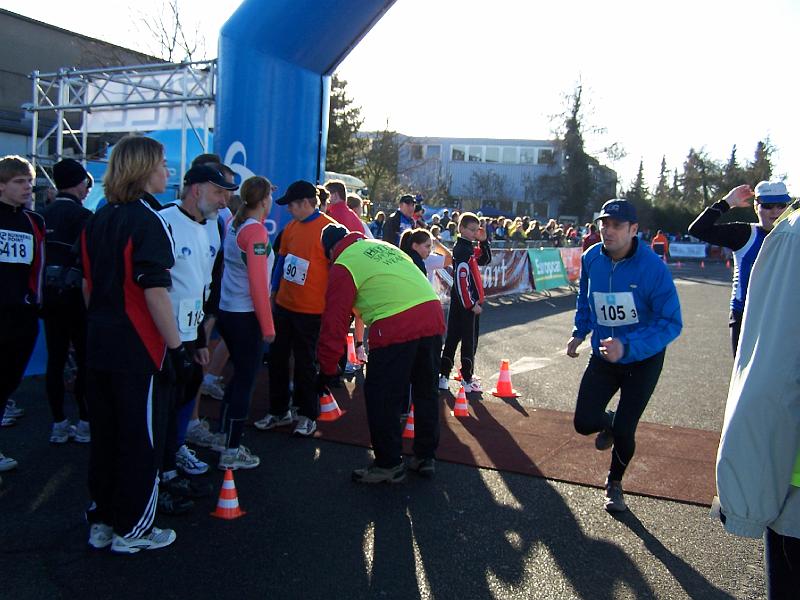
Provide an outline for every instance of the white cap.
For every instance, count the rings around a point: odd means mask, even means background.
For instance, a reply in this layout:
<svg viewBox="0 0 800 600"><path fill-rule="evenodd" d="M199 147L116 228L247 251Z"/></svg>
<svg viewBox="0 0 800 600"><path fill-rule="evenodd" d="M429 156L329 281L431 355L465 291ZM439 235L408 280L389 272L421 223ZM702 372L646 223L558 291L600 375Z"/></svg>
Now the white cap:
<svg viewBox="0 0 800 600"><path fill-rule="evenodd" d="M790 198L785 184L781 181L762 181L756 185L754 192L757 199L764 202L789 202Z"/></svg>

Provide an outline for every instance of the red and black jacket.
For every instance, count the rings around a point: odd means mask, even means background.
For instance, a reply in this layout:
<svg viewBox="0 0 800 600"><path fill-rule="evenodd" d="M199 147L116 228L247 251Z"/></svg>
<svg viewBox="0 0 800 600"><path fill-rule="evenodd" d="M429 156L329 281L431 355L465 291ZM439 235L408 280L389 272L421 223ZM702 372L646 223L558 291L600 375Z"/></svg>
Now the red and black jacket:
<svg viewBox="0 0 800 600"><path fill-rule="evenodd" d="M484 300L484 291L480 274L478 267L488 265L491 261L491 253L489 241L483 241L476 247L469 241L459 236L453 249L453 264L454 272L453 285L451 291L451 301L456 302L466 310L471 310L475 304L482 304Z"/></svg>
<svg viewBox="0 0 800 600"><path fill-rule="evenodd" d="M41 304L42 294L42 284L45 260L45 222L41 216L22 207L15 207L5 203L0 203L0 285L3 291L0 295L0 306L3 311L23 307L36 307Z"/></svg>
<svg viewBox="0 0 800 600"><path fill-rule="evenodd" d="M154 322L145 301L144 289L171 286L170 268L175 264L174 243L169 226L158 213L159 203L146 193L141 200L124 204L109 204L100 209L88 222L81 239L82 264L84 276L89 290L87 362L89 367L100 370L152 373L161 368L165 351L165 343Z"/></svg>

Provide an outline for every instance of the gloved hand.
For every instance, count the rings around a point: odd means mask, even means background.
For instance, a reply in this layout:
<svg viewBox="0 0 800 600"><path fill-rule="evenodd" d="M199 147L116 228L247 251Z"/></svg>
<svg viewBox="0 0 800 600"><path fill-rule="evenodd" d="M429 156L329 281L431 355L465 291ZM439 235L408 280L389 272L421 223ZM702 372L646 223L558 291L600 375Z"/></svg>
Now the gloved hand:
<svg viewBox="0 0 800 600"><path fill-rule="evenodd" d="M327 375L321 372L317 375L317 391L319 395L323 395L330 392L330 388L332 383L338 378L338 375Z"/></svg>
<svg viewBox="0 0 800 600"><path fill-rule="evenodd" d="M167 350L167 354L169 361L169 368L171 371L171 379L176 387L181 387L185 384L190 372L192 365L193 358L189 354L183 344L176 348Z"/></svg>

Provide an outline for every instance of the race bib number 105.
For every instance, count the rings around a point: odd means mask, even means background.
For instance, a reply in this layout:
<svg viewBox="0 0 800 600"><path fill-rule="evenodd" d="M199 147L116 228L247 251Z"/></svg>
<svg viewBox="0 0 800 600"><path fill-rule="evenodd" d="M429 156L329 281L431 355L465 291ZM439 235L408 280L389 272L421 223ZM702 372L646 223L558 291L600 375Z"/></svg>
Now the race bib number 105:
<svg viewBox="0 0 800 600"><path fill-rule="evenodd" d="M34 252L33 253L34 241L33 236L29 233L14 231L0 229L0 262L7 263L32 264Z"/></svg>
<svg viewBox="0 0 800 600"><path fill-rule="evenodd" d="M593 294L597 323L602 326L613 327L623 326L635 324L639 322L637 309L635 304L635 300L631 292L618 292L614 293L594 292Z"/></svg>

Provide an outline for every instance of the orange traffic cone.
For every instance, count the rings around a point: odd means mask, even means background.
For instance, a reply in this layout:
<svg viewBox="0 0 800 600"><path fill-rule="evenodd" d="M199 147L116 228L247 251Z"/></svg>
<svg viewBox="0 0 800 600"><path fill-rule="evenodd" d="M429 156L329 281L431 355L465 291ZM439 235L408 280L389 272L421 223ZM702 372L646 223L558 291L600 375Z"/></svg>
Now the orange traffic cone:
<svg viewBox="0 0 800 600"><path fill-rule="evenodd" d="M352 333L348 333L347 341L348 347L348 357L347 361L354 365L359 365L361 364L356 354L354 341L354 337Z"/></svg>
<svg viewBox="0 0 800 600"><path fill-rule="evenodd" d="M320 398L320 410L318 418L319 421L334 421L340 418L343 414L343 413L331 392L327 390Z"/></svg>
<svg viewBox="0 0 800 600"><path fill-rule="evenodd" d="M415 430L414 423L414 407L412 403L403 433L401 438L413 439Z"/></svg>
<svg viewBox="0 0 800 600"><path fill-rule="evenodd" d="M465 392L464 386L462 384L456 398L453 414L456 417L469 417L469 407Z"/></svg>
<svg viewBox="0 0 800 600"><path fill-rule="evenodd" d="M491 391L492 395L502 398L516 398L520 396L515 389L513 389L510 376L509 363L509 359L503 359L501 362L499 377L496 387Z"/></svg>
<svg viewBox="0 0 800 600"><path fill-rule="evenodd" d="M211 515L212 516L228 520L235 519L245 515L246 513L240 509L232 471L231 469L226 469L223 484L220 493L216 509Z"/></svg>

